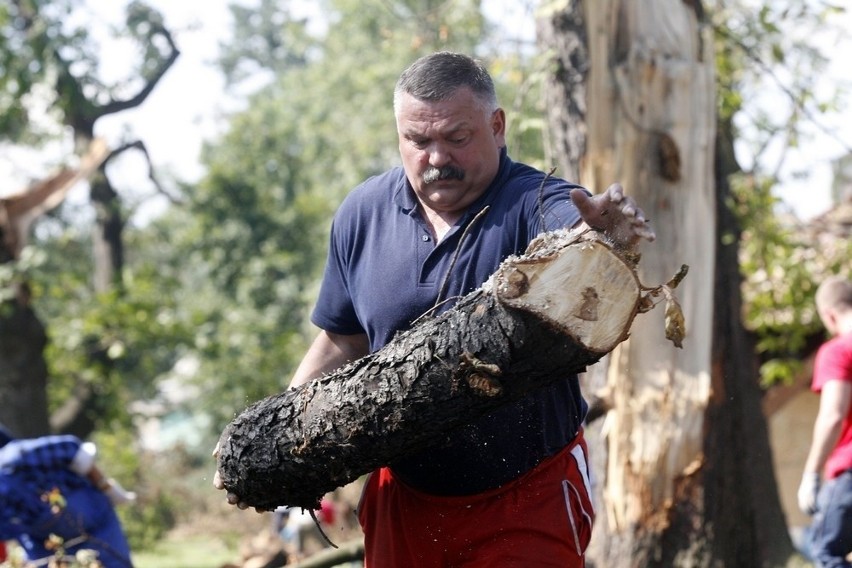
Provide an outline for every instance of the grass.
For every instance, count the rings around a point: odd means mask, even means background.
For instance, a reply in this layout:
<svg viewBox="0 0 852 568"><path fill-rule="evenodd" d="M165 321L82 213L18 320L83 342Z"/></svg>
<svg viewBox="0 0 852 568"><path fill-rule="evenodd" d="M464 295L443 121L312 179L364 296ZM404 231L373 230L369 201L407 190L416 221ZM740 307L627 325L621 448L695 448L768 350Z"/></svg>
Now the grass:
<svg viewBox="0 0 852 568"><path fill-rule="evenodd" d="M131 552L135 568L219 568L227 564L239 564L241 559L241 547L246 540L259 533L270 524L270 517L257 514L253 511L243 511L227 503L223 492L214 490L210 481L211 465L205 463L200 466L190 463L182 463L172 456L173 463L165 461L146 463L146 473L149 477L147 489L150 495L168 494L174 524L163 537L152 544L145 546L131 544ZM137 507L146 506L137 502Z"/></svg>
<svg viewBox="0 0 852 568"><path fill-rule="evenodd" d="M135 568L219 568L225 564L239 560L239 554L235 546L231 546L223 540L217 537L192 536L179 539L168 539L158 542L152 549L132 552Z"/></svg>
<svg viewBox="0 0 852 568"><path fill-rule="evenodd" d="M162 539L149 546L131 546L132 556L135 568L221 568L227 565L240 565L245 556L266 548L270 535L277 537L272 531L272 517L270 513L258 514L252 510L242 510L228 504L223 493L212 489L209 464L193 469L179 463L175 465L167 464L158 469L149 464L147 473L153 480L151 493L162 492L171 497L174 523ZM353 511L361 492L360 483L354 483L338 491L340 521L344 526L332 535L341 543L360 534Z"/></svg>

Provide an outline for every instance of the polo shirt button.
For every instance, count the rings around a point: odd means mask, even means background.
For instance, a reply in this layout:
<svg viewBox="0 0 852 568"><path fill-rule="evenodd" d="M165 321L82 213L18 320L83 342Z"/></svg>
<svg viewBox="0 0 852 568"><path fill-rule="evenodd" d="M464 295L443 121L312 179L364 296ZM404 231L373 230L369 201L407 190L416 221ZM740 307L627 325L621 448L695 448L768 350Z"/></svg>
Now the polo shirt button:
<svg viewBox="0 0 852 568"><path fill-rule="evenodd" d="M423 242L428 242L430 239L431 238L427 235L425 234L421 236Z"/></svg>

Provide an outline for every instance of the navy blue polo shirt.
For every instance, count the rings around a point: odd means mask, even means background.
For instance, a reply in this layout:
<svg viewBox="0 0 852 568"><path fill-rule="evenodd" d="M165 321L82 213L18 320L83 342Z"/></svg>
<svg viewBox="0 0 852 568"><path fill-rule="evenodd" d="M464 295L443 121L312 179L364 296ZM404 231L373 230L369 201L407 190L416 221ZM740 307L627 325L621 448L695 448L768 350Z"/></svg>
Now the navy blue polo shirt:
<svg viewBox="0 0 852 568"><path fill-rule="evenodd" d="M442 300L461 297L481 286L507 256L524 252L529 242L541 232L576 224L580 217L568 195L573 185L535 169L511 160L504 149L501 153L498 175L487 190L436 245L418 208L416 198L402 168L395 168L365 181L347 196L334 217L326 269L312 320L319 328L338 334L367 333L372 351L378 350L434 306L443 285ZM449 435L444 442L391 465L395 474L417 489L439 495L467 495L491 489L519 476L565 446L577 434L586 410L576 376L570 375ZM454 302L444 303L438 311L449 309ZM459 249L459 241L466 230L466 235Z"/></svg>

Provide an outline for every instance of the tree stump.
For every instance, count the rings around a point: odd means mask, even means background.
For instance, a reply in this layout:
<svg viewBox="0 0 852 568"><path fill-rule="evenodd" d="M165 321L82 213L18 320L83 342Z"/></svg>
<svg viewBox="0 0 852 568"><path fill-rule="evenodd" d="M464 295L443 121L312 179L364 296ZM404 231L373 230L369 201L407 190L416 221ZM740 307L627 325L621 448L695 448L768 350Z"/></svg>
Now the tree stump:
<svg viewBox="0 0 852 568"><path fill-rule="evenodd" d="M218 469L225 488L249 505L265 511L283 505L317 509L321 496L369 472L439 440L450 431L555 380L583 371L625 339L635 314L648 308L648 296L637 278L634 263L627 261L593 231L582 233L561 230L544 234L533 242L523 256L507 258L483 286L459 300L455 307L437 317L424 317L382 349L318 379L254 403L225 428L219 442Z"/></svg>

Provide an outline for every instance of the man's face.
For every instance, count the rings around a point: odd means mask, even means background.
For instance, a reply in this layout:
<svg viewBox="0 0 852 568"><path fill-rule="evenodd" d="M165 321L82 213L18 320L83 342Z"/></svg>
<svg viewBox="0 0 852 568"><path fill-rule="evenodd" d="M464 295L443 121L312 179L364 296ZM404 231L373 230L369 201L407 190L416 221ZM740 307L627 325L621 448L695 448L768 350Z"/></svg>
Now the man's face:
<svg viewBox="0 0 852 568"><path fill-rule="evenodd" d="M405 172L421 204L435 212L453 215L459 215L484 192L496 176L499 166L499 149L505 145L505 117L502 110L491 112L466 88L461 88L448 100L431 102L419 100L407 94L402 95L397 113L397 124L400 152Z"/></svg>

